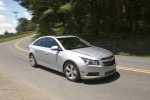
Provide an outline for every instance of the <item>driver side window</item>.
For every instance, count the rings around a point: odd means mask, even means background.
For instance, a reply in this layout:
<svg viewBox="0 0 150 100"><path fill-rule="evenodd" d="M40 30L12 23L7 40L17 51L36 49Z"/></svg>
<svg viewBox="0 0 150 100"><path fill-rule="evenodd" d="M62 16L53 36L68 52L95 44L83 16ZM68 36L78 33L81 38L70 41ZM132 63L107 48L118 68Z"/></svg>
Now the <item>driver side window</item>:
<svg viewBox="0 0 150 100"><path fill-rule="evenodd" d="M52 38L47 38L47 40L46 47L51 48L53 46L58 46L58 43Z"/></svg>

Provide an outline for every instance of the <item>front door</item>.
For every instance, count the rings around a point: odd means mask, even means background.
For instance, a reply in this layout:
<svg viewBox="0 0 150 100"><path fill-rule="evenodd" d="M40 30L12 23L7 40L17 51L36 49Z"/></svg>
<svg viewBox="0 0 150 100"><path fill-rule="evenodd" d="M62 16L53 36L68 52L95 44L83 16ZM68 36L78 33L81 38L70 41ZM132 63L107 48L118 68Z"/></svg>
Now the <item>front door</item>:
<svg viewBox="0 0 150 100"><path fill-rule="evenodd" d="M51 50L51 47L54 46L59 46L57 42L52 38L47 38L47 42L46 45L47 49L45 49L44 53L45 51L45 62L47 65L49 67L53 69L60 70L58 66L58 59L60 52L63 52L61 51L55 50Z"/></svg>

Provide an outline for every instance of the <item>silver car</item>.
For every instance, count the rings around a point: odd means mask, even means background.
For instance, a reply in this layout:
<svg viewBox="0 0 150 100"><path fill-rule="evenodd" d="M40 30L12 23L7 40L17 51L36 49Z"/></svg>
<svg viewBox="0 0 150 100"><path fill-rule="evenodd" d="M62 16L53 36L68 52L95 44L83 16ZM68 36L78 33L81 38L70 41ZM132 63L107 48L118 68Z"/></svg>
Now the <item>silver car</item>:
<svg viewBox="0 0 150 100"><path fill-rule="evenodd" d="M29 58L30 62L33 67L38 67L36 66L41 65L51 69L56 70L60 72L64 73L68 80L74 81L78 81L80 79L95 79L105 77L111 75L116 72L116 62L113 53L105 49L94 46L91 45L91 44L80 38L75 36L43 36L45 37L41 37L33 42L33 43L29 45Z"/></svg>

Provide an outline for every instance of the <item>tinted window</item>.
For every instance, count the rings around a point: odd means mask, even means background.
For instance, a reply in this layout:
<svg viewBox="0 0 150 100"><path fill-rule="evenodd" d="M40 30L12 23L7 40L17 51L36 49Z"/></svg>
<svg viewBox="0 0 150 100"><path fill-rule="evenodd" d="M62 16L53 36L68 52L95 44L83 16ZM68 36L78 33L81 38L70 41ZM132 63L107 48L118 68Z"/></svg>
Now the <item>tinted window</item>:
<svg viewBox="0 0 150 100"><path fill-rule="evenodd" d="M87 42L79 38L75 37L70 37L68 38L58 38L58 39L60 42L64 47L64 48L68 50L81 48L90 47L91 45Z"/></svg>
<svg viewBox="0 0 150 100"><path fill-rule="evenodd" d="M47 38L47 42L46 47L51 48L53 46L58 46L58 43L52 38Z"/></svg>
<svg viewBox="0 0 150 100"><path fill-rule="evenodd" d="M44 47L45 47L46 43L46 38L42 38L38 40L32 45L34 45Z"/></svg>

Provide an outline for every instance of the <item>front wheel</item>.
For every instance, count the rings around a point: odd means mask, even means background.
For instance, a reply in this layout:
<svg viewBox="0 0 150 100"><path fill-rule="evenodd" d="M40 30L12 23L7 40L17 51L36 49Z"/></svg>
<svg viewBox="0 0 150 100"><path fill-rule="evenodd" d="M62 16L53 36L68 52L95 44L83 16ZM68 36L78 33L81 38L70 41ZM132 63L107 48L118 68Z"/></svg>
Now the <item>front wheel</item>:
<svg viewBox="0 0 150 100"><path fill-rule="evenodd" d="M77 67L73 62L67 62L64 66L64 70L65 76L66 76L68 80L73 81L79 81L80 77L79 69Z"/></svg>

